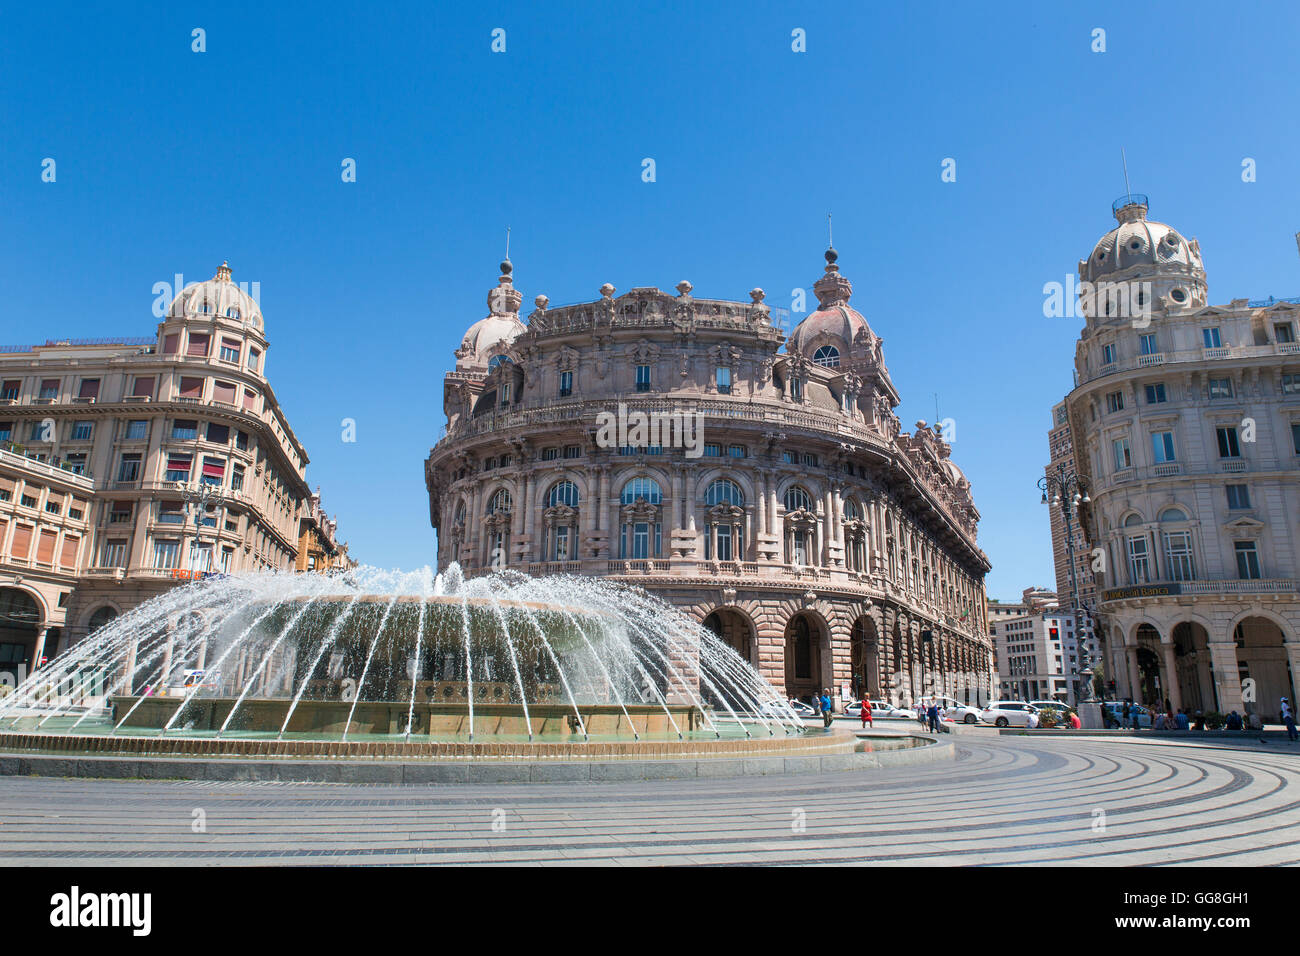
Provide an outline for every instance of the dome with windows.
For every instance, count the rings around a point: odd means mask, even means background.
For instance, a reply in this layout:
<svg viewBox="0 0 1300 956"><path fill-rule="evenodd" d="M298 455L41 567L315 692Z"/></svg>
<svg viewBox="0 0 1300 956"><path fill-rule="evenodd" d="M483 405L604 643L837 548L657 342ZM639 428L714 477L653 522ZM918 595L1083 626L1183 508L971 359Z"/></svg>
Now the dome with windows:
<svg viewBox="0 0 1300 956"><path fill-rule="evenodd" d="M863 337L870 339L873 335L865 318L848 304L852 291L852 284L838 271L836 251L832 248L825 253L827 264L824 276L813 285L819 304L818 309L806 317L791 333L786 344L787 352L801 352L813 360L816 364L831 368L837 368L850 348Z"/></svg>
<svg viewBox="0 0 1300 956"><path fill-rule="evenodd" d="M502 272L498 284L488 295L489 315L473 324L467 331L456 354L459 365L487 366L491 361L494 368L497 363L492 361L521 334L527 329L517 316L523 297L512 285L512 265L508 259L501 263Z"/></svg>
<svg viewBox="0 0 1300 956"><path fill-rule="evenodd" d="M1089 257L1079 263L1080 277L1085 281L1098 282L1135 269L1142 275L1192 275L1204 283L1205 273L1197 240L1188 240L1168 225L1147 219L1148 203L1146 195L1130 194L1117 199L1112 209L1118 224L1098 241Z"/></svg>
<svg viewBox="0 0 1300 956"><path fill-rule="evenodd" d="M220 317L250 322L257 328L262 328L263 319L260 308L255 300L232 281L232 272L227 262L223 262L214 277L206 281L188 285L174 298L168 312L168 318L190 318L207 316Z"/></svg>

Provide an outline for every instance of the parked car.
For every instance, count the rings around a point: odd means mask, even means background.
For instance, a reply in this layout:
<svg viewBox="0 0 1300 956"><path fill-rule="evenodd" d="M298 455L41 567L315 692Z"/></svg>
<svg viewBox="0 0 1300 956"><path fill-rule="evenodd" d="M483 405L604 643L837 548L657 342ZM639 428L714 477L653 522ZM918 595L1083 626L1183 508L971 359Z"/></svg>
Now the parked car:
<svg viewBox="0 0 1300 956"><path fill-rule="evenodd" d="M1120 701L1104 701L1103 706L1109 714L1114 725L1121 725L1124 729L1132 728L1132 713L1135 709L1138 714L1138 727L1143 728L1150 728L1152 724L1152 715L1149 709L1138 705L1130 705L1130 717L1126 722L1123 717L1124 702Z"/></svg>
<svg viewBox="0 0 1300 956"><path fill-rule="evenodd" d="M872 700L871 704L872 710L872 719L899 718L915 720L916 716L915 712L908 709L896 707L888 702ZM861 709L861 701L859 700L845 706L845 713L852 717L860 719Z"/></svg>
<svg viewBox="0 0 1300 956"><path fill-rule="evenodd" d="M970 724L977 724L980 718L983 708L977 705L956 703L945 710L946 718L955 722Z"/></svg>
<svg viewBox="0 0 1300 956"><path fill-rule="evenodd" d="M1028 725L1030 716L1037 713L1037 708L1026 702L999 701L991 703L980 713L980 720L993 724L998 727L1019 726L1023 727Z"/></svg>
<svg viewBox="0 0 1300 956"><path fill-rule="evenodd" d="M758 710L759 716L770 717L787 717L787 711L779 701L767 701L759 706ZM817 712L807 704L796 700L789 700L784 703L800 718L817 716Z"/></svg>

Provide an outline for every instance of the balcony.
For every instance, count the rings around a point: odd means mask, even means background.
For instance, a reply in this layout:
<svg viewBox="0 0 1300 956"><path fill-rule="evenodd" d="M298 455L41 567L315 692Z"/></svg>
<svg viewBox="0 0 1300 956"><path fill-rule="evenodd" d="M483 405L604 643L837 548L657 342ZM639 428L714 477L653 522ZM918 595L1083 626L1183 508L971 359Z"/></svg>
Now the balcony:
<svg viewBox="0 0 1300 956"><path fill-rule="evenodd" d="M1165 357L1163 353L1154 353L1140 356L1138 363L1139 367L1148 367L1162 365L1165 361Z"/></svg>
<svg viewBox="0 0 1300 956"><path fill-rule="evenodd" d="M1180 464L1176 463L1166 463L1153 466L1152 473L1154 477L1168 477L1180 474L1181 468Z"/></svg>
<svg viewBox="0 0 1300 956"><path fill-rule="evenodd" d="M1298 583L1292 579L1226 579L1217 580L1162 581L1105 590L1100 595L1101 603L1129 600L1154 599L1183 595L1221 595L1225 596L1270 594L1295 595Z"/></svg>
<svg viewBox="0 0 1300 956"><path fill-rule="evenodd" d="M1221 471L1227 473L1238 473L1248 471L1248 463L1243 459L1235 459L1221 462Z"/></svg>

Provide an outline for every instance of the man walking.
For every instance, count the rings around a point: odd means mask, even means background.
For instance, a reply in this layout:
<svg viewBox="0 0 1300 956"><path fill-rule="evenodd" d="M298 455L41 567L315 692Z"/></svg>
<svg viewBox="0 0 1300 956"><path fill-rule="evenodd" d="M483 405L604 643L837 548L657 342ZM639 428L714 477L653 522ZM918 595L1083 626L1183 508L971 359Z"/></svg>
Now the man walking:
<svg viewBox="0 0 1300 956"><path fill-rule="evenodd" d="M1283 697L1281 700L1281 714L1282 720L1287 729L1289 740L1293 742L1297 740L1297 731L1294 711L1287 698Z"/></svg>
<svg viewBox="0 0 1300 956"><path fill-rule="evenodd" d="M937 702L932 701L929 706L927 713L928 717L929 729L931 733L939 733L939 715Z"/></svg>

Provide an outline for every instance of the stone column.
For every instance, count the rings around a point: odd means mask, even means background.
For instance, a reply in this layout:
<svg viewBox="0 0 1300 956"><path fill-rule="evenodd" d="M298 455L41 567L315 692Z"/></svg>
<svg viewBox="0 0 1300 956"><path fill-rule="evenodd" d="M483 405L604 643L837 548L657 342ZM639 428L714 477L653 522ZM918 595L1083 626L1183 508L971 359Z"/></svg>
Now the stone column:
<svg viewBox="0 0 1300 956"><path fill-rule="evenodd" d="M830 567L833 563L833 554L836 538L834 499L834 492L829 486L825 494L824 509L824 546L822 563L826 567Z"/></svg>
<svg viewBox="0 0 1300 956"><path fill-rule="evenodd" d="M1142 684L1140 670L1137 660L1137 647L1132 645L1125 645L1125 651L1130 684L1130 697L1139 704L1144 703L1140 698Z"/></svg>
<svg viewBox="0 0 1300 956"><path fill-rule="evenodd" d="M1166 694L1175 712L1179 711L1182 707L1181 690L1179 684L1176 666L1175 648L1172 642L1162 642L1161 647L1165 670L1167 677L1166 682Z"/></svg>
<svg viewBox="0 0 1300 956"><path fill-rule="evenodd" d="M757 535L763 535L767 534L767 513L765 488L767 483L765 477L761 472L755 475L756 502L757 508L751 506L749 510L752 518L756 513L757 521ZM754 558L757 559L757 553Z"/></svg>
<svg viewBox="0 0 1300 956"><path fill-rule="evenodd" d="M755 508L752 503L745 506L745 516L744 527L747 532L743 550L742 548L737 559L743 561L750 560L758 561L757 549L757 538L758 530L755 525Z"/></svg>
<svg viewBox="0 0 1300 956"><path fill-rule="evenodd" d="M33 653L32 664L32 669L33 674L41 665L41 659L43 655L48 632L48 626L42 626L38 632Z"/></svg>
<svg viewBox="0 0 1300 956"><path fill-rule="evenodd" d="M1244 707L1235 642L1229 641L1208 643L1217 698L1217 709L1222 713L1226 714L1233 710L1244 714Z"/></svg>

